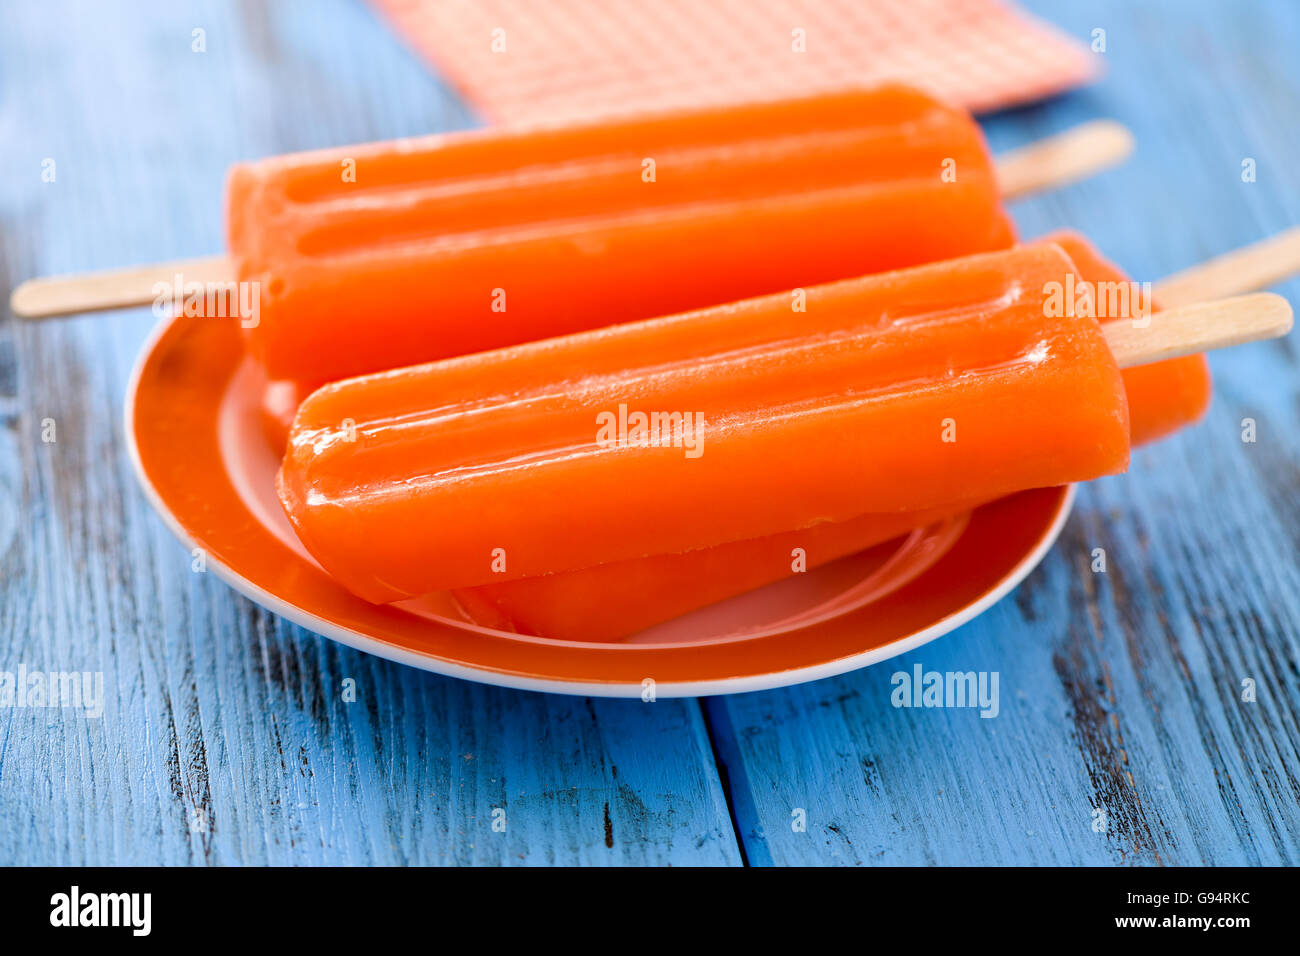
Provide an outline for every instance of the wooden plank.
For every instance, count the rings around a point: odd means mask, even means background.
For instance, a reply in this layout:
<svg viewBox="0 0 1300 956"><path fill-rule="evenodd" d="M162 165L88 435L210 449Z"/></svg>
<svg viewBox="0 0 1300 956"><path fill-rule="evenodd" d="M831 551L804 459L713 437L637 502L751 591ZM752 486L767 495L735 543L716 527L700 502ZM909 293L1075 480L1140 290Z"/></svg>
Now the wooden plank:
<svg viewBox="0 0 1300 956"><path fill-rule="evenodd" d="M978 621L894 663L806 687L709 701L712 724L731 732L718 747L731 788L739 831L750 862L825 864L1295 864L1300 861L1300 683L1300 560L1300 378L1294 341L1249 346L1213 356L1218 396L1205 423L1136 455L1131 474L1087 487L1058 547L1021 588ZM1209 0L1161 0L1143 5L1035 0L1028 5L1082 37L1106 29L1109 77L1093 90L987 120L998 151L1095 116L1115 117L1137 133L1138 154L1128 166L1015 207L1026 236L1064 225L1081 228L1140 279L1155 278L1300 222L1300 185L1293 173L1300 137L1294 118L1300 10L1285 4L1262 4L1256 15L1238 16ZM983 720L970 710L893 708L890 677L917 664L936 671L998 671L1000 716ZM1105 547L1109 570L1093 574L1090 553ZM1256 420L1258 441L1242 443L1242 419ZM1257 182L1241 181L1242 161L1256 160ZM1255 681L1257 702L1241 701L1242 680ZM793 830L791 812L804 809L807 831ZM1106 810L1106 831L1093 832L1094 810ZM1279 290L1300 301L1300 282Z"/></svg>
<svg viewBox="0 0 1300 956"><path fill-rule="evenodd" d="M69 709L0 709L0 864L375 863L736 863L739 857L699 706L694 702L627 703L518 693L435 677L332 645L257 609L209 575L191 572L189 556L146 506L131 477L119 424L127 372L153 320L147 310L24 327L8 316L0 327L0 670L102 671L107 701L102 718L88 719ZM0 296L28 275L211 253L221 246L220 191L226 165L238 157L464 126L472 118L399 46L363 4L338 0L261 7L210 2L185 4L43 2L7 4L0 23L0 58L11 95L1 99ZM192 30L205 29L206 53L191 52ZM56 422L56 442L41 442L42 421ZM341 700L345 679L356 680L357 702ZM55 159L55 182L40 180L45 158ZM492 830L494 808L505 809L506 832Z"/></svg>

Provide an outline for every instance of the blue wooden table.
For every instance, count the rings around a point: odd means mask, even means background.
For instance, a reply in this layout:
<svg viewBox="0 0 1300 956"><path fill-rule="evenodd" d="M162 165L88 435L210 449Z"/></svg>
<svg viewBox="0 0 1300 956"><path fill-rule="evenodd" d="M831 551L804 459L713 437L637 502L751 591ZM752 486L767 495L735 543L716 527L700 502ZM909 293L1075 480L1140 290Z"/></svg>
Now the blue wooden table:
<svg viewBox="0 0 1300 956"><path fill-rule="evenodd" d="M120 422L127 373L153 319L146 311L39 325L0 321L0 670L103 672L103 716L56 708L0 708L0 864L466 863L843 864L1019 863L1268 864L1300 862L1300 560L1300 371L1294 338L1214 356L1217 398L1204 424L1136 455L1131 474L1087 486L1056 550L1018 590L974 623L891 664L791 689L696 701L620 702L520 693L433 676L347 650L281 621L191 567L191 557L150 511L131 479ZM211 253L222 245L219 192L229 162L276 152L473 125L475 117L356 0L267 4L8 0L0 13L0 292L28 276ZM1094 116L1116 116L1138 133L1139 153L1127 167L1014 208L1027 236L1062 224L1081 228L1139 278L1154 278L1300 221L1300 6L1290 2L1036 0L1030 5L1081 39L1105 29L1107 78L1092 89L986 119L994 148L1007 148ZM999 672L1002 708L994 720L969 710L892 708L890 674L913 668ZM1108 553L1106 574L1090 571L1093 548ZM356 679L358 702L340 700L344 679ZM1256 421L1257 441L1242 442L1242 419ZM1255 160L1256 181L1242 182L1244 159Z"/></svg>

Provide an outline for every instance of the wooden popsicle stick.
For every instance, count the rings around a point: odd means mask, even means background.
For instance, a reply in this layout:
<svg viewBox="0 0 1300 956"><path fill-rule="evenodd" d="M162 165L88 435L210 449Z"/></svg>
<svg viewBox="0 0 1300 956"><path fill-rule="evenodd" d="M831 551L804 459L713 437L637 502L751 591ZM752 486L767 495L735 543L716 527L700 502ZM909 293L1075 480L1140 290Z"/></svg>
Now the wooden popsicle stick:
<svg viewBox="0 0 1300 956"><path fill-rule="evenodd" d="M1201 301L1214 297L1233 295L1269 286L1294 274L1300 262L1300 227L1293 227L1276 235L1209 260L1158 281L1153 286L1153 295L1163 305L1170 307Z"/></svg>
<svg viewBox="0 0 1300 956"><path fill-rule="evenodd" d="M1128 320L1107 322L1102 327L1108 344L1120 367L1125 368L1281 336L1290 331L1293 323L1292 307L1286 299L1271 293L1257 293L1180 306L1152 314L1141 328Z"/></svg>
<svg viewBox="0 0 1300 956"><path fill-rule="evenodd" d="M158 294L155 290L156 283L174 284L177 274L186 282L225 282L234 280L234 268L225 256L213 256L141 266L71 275L38 278L24 281L12 293L9 306L14 314L22 318L36 319L141 306L153 303Z"/></svg>
<svg viewBox="0 0 1300 956"><path fill-rule="evenodd" d="M225 282L234 278L232 265L225 256L209 257L82 274L38 278L21 283L11 295L10 308L15 315L29 320L148 305L155 300L154 284L173 281L178 273L188 282ZM1007 199L1061 185L1095 173L1125 159L1133 149L1133 137L1125 127L1111 120L1092 121L1008 153L995 161L999 183Z"/></svg>
<svg viewBox="0 0 1300 956"><path fill-rule="evenodd" d="M1005 199L1014 199L1035 192L1056 188L1097 173L1126 159L1134 150L1134 136L1125 126L1113 120L1094 120L995 157L995 165L1000 189Z"/></svg>

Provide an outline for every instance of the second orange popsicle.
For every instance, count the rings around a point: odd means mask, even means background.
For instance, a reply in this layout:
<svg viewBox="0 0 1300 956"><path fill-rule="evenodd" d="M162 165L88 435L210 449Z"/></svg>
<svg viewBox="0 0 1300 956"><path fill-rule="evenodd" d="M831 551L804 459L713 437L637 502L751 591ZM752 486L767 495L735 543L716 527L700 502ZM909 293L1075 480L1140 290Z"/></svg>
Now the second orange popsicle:
<svg viewBox="0 0 1300 956"><path fill-rule="evenodd" d="M1008 246L1014 239L983 136L970 115L911 88L895 85L787 100L556 127L493 129L277 157L233 167L228 186L228 242L239 280L260 285L261 319L247 336L271 379L290 378L312 388L328 381L762 294Z"/></svg>

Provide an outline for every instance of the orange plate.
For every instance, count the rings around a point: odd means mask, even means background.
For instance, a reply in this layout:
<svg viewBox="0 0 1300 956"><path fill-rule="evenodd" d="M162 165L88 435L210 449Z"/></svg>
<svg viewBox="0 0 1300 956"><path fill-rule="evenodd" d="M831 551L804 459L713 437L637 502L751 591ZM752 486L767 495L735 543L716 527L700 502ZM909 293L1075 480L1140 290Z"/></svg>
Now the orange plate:
<svg viewBox="0 0 1300 956"><path fill-rule="evenodd" d="M718 638L694 639L674 628L665 639L607 644L579 644L505 633L452 622L430 612L427 601L380 607L359 600L335 584L300 548L279 509L272 486L277 459L264 438L254 387L256 370L244 356L237 327L222 319L178 318L162 321L148 342L132 376L126 403L126 430L134 466L147 497L182 542L205 550L207 565L234 588L261 605L313 631L369 653L447 675L522 689L603 696L640 697L651 679L658 697L743 692L798 683L849 671L901 654L948 632L982 612L1016 586L1042 558L1060 532L1073 500L1073 488L1041 489L1007 497L973 511L963 531L942 535L942 548L918 571L914 563L886 561L882 573L906 575L895 582L875 581L867 600L848 612L795 629L750 626Z"/></svg>

